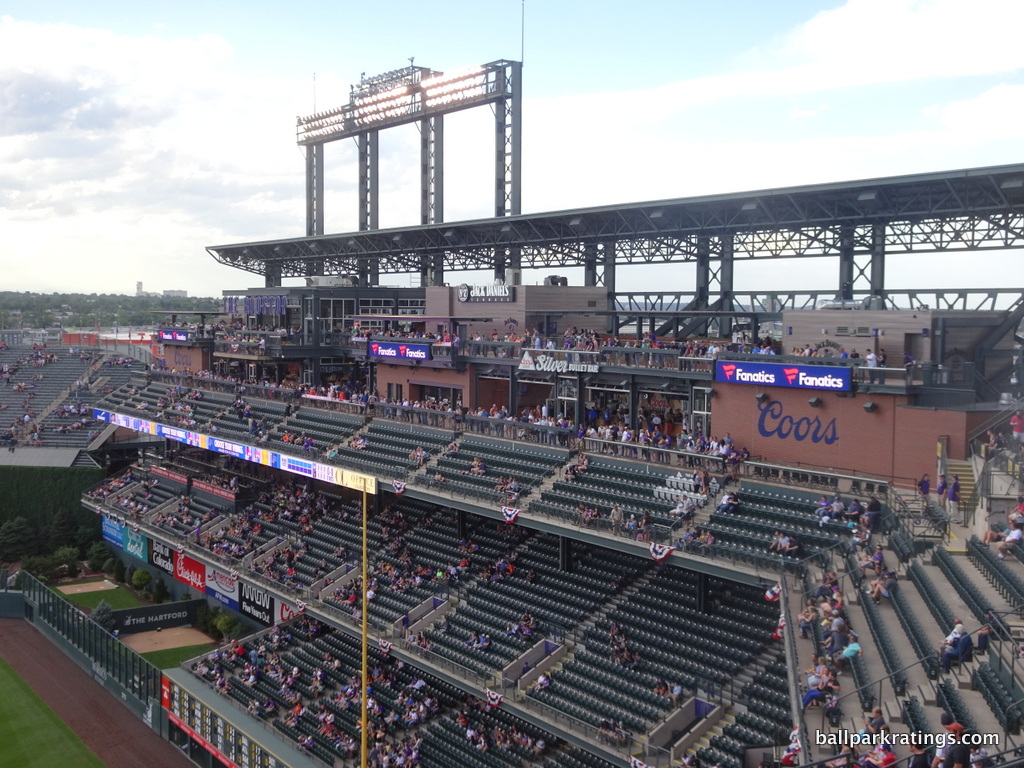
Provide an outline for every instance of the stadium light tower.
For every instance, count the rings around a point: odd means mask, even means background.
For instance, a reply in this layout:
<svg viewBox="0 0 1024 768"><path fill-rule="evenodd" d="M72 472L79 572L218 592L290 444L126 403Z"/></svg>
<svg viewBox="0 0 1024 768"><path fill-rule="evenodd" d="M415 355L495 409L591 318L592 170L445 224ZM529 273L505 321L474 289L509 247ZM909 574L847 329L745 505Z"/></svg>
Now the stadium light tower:
<svg viewBox="0 0 1024 768"><path fill-rule="evenodd" d="M444 171L443 164L443 119L446 114L482 105L493 105L495 120L495 217L521 214L521 62L501 60L448 74L413 65L370 77L362 77L358 86L353 86L348 104L297 119L297 143L306 148L306 236L324 235L324 148L327 143L351 137L358 141L359 205L359 230L376 230L379 225L378 140L379 130L417 122L421 136L421 225L443 223ZM442 259L426 257L420 267L423 284L443 283ZM376 264L369 261L361 265L359 278L362 285L377 284L379 277ZM504 278L504 268L520 269L518 249L507 249L499 277Z"/></svg>

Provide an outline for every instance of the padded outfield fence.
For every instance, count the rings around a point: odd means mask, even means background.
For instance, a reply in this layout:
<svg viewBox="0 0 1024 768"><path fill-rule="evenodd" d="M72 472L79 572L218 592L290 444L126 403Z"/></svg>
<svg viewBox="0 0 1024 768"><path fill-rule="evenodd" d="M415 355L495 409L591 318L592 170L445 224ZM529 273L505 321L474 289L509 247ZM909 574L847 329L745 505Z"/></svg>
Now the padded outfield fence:
<svg viewBox="0 0 1024 768"><path fill-rule="evenodd" d="M90 674L135 714L156 730L162 733L163 711L160 706L161 686L161 671L89 618L77 607L23 570L20 575L25 604L25 617L66 654Z"/></svg>

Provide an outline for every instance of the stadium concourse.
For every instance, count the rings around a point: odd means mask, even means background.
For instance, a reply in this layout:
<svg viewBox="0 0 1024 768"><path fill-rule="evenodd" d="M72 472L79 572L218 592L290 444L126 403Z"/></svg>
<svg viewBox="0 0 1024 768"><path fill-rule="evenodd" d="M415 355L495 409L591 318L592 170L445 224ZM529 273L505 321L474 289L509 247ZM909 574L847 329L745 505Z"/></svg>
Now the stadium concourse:
<svg viewBox="0 0 1024 768"><path fill-rule="evenodd" d="M126 563L176 577L181 593L204 592L266 628L167 675L171 720L220 755L215 733L201 732L220 717L258 741L264 724L307 758L338 765L354 756L359 708L358 657L360 504L358 495L323 479L325 466L377 475L380 493L370 516L371 717L375 765L494 766L673 765L685 760L737 768L770 759L799 765L832 755L834 742L884 721L900 759L910 754L899 734L942 732L948 719L1000 740L989 752L1016 748L1020 721L1016 672L1024 580L1020 548L983 544L987 526L956 525L933 503L868 479L796 472L784 483L740 462L725 473L709 456L685 453L684 466L643 450L600 454L601 445L498 419L475 433L409 406L348 413L329 401L202 377L166 378L154 374L125 382L96 403L97 411L153 435L161 426L182 431L159 461L136 465L83 495L85 505L101 514ZM183 703L201 702L205 713L192 723ZM239 445L235 457L215 449Z"/></svg>

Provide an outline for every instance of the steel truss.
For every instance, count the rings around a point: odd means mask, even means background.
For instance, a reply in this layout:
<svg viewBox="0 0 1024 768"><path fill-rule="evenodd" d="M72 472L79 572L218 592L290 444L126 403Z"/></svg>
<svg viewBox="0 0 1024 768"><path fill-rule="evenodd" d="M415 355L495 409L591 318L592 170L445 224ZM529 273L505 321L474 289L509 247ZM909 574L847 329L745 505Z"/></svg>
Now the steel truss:
<svg viewBox="0 0 1024 768"><path fill-rule="evenodd" d="M1024 164L914 176L526 215L507 215L493 219L211 247L207 249L217 261L275 280L312 274L418 273L429 263L432 272L492 269L501 274L508 268L540 269L584 267L587 284L603 284L613 293L615 265L698 262L698 292L727 301L731 292L731 263L750 259L839 257L838 293L848 297L864 291L885 297L885 259L908 254L1024 248ZM499 151L504 177L496 183L496 212L508 213L517 195L507 181L519 152L509 153L507 140ZM510 124L501 109L495 110L503 127Z"/></svg>

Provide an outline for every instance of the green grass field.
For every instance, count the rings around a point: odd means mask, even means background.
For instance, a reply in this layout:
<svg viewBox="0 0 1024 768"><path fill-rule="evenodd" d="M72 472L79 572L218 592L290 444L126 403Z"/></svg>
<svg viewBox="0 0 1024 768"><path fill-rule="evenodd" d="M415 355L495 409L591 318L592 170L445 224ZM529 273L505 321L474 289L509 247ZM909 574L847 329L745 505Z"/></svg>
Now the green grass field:
<svg viewBox="0 0 1024 768"><path fill-rule="evenodd" d="M106 768L103 764L70 729L27 685L4 660L0 660L0 716L0 766L16 766L20 768L52 768L56 766L71 766L85 768Z"/></svg>
<svg viewBox="0 0 1024 768"><path fill-rule="evenodd" d="M64 595L72 603L83 608L94 609L101 600L105 600L113 610L138 607L142 605L129 591L121 587L115 589Z"/></svg>
<svg viewBox="0 0 1024 768"><path fill-rule="evenodd" d="M183 661L200 655L215 648L216 644L211 642L207 644L180 647L141 654L145 659L161 670L178 667Z"/></svg>

